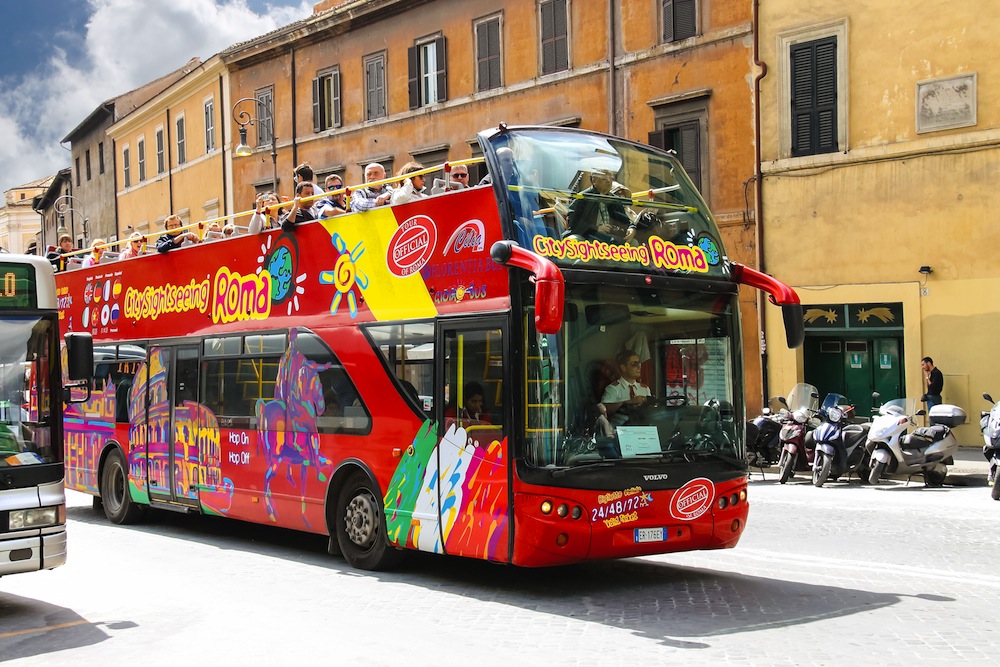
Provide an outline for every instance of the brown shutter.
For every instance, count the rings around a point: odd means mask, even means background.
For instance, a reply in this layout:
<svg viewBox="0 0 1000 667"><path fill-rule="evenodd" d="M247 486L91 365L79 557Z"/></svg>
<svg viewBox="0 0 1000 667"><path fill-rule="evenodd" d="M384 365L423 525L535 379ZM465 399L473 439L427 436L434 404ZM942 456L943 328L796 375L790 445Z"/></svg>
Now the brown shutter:
<svg viewBox="0 0 1000 667"><path fill-rule="evenodd" d="M407 49L408 73L408 86L409 108L414 109L418 108L421 102L420 97L419 64L419 52L417 46L412 46Z"/></svg>

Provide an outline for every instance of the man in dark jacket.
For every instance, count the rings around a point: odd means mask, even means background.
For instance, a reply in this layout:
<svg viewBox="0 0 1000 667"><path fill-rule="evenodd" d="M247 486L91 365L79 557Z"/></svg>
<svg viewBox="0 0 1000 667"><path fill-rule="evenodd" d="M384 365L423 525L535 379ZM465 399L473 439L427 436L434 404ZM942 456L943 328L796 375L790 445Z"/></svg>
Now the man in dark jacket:
<svg viewBox="0 0 1000 667"><path fill-rule="evenodd" d="M932 358L928 357L924 357L921 361L921 366L923 370L927 388L924 398L928 412L933 406L942 404L943 380L943 375L939 369L935 367Z"/></svg>

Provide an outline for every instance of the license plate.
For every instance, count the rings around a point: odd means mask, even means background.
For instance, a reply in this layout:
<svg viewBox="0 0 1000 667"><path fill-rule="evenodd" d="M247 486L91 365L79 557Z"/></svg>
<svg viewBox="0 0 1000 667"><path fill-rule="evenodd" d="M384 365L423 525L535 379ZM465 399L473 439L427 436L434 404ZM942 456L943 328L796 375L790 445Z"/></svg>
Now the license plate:
<svg viewBox="0 0 1000 667"><path fill-rule="evenodd" d="M667 530L664 528L641 528L634 531L634 539L636 543L667 541Z"/></svg>

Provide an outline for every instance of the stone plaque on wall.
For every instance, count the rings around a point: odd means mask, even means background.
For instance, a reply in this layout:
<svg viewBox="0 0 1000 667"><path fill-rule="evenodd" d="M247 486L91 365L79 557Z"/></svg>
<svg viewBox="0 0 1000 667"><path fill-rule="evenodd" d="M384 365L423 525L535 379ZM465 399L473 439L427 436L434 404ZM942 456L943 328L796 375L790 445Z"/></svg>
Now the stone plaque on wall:
<svg viewBox="0 0 1000 667"><path fill-rule="evenodd" d="M916 132L921 133L976 125L976 72L954 77L917 82L916 107Z"/></svg>

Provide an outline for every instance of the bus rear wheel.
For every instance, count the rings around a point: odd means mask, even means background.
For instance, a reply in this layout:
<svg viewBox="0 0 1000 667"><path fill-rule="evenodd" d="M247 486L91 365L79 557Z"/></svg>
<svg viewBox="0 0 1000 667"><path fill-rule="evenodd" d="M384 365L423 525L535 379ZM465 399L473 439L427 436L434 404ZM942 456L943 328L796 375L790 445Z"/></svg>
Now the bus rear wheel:
<svg viewBox="0 0 1000 667"><path fill-rule="evenodd" d="M127 524L134 523L140 520L144 513L144 508L132 500L129 492L127 468L122 453L117 449L110 453L101 472L100 483L100 490L104 513L111 522L117 524Z"/></svg>
<svg viewBox="0 0 1000 667"><path fill-rule="evenodd" d="M377 489L367 476L359 472L352 475L338 492L335 514L334 527L340 550L351 567L367 570L382 570L391 568L401 561L403 553L388 544L384 514Z"/></svg>

